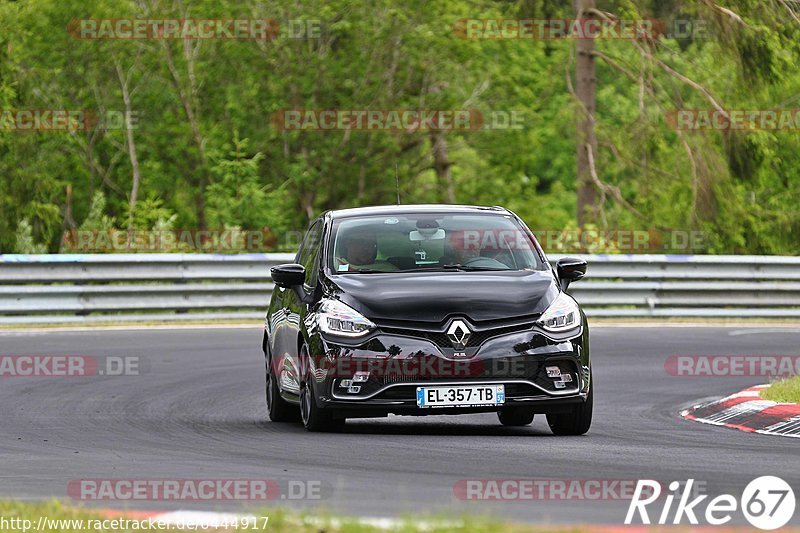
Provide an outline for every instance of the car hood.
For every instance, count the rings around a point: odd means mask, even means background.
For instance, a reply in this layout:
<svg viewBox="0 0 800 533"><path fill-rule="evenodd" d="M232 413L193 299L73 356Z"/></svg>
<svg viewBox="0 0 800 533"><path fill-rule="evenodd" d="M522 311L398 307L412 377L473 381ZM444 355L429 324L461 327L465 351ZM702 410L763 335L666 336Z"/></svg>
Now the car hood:
<svg viewBox="0 0 800 533"><path fill-rule="evenodd" d="M551 271L524 271L402 273L340 274L329 278L332 295L372 320L379 321L407 320L411 321L441 323L450 315L463 315L474 321L487 321L509 319L543 313L559 292Z"/></svg>

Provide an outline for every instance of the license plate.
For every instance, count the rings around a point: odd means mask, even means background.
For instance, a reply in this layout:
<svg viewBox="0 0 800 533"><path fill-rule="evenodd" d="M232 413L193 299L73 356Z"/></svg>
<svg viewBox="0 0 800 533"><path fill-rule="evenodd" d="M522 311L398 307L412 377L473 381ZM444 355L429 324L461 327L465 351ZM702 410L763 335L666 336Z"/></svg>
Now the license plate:
<svg viewBox="0 0 800 533"><path fill-rule="evenodd" d="M461 407L502 405L505 401L504 385L477 385L473 386L452 386L430 387L417 387L417 407L450 407L457 406Z"/></svg>

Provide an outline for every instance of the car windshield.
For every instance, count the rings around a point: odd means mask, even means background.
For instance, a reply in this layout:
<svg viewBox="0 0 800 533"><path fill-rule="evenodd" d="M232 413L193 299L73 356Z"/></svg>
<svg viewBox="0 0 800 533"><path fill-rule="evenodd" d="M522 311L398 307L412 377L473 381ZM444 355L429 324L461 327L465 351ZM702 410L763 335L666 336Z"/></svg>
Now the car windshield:
<svg viewBox="0 0 800 533"><path fill-rule="evenodd" d="M333 273L367 273L423 271L442 271L543 270L543 264L532 240L528 233L513 216L500 214L441 214L420 213L412 214L372 216L341 219L334 223L329 254L329 267Z"/></svg>

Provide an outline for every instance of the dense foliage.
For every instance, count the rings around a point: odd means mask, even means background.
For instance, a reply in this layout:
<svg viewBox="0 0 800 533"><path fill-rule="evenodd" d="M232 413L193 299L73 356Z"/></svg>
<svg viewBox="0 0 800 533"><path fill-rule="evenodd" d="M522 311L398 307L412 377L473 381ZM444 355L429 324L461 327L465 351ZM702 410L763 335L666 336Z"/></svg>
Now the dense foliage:
<svg viewBox="0 0 800 533"><path fill-rule="evenodd" d="M0 109L91 109L101 117L132 114L136 127L93 127L86 131L17 131L0 127L0 252L62 252L64 236L70 230L236 228L270 231L274 248L290 248L295 240L283 237L304 228L311 217L325 209L395 202L395 166L404 203L451 202L507 206L522 216L533 229L576 228L576 127L579 110L573 95L575 40L463 39L454 28L464 18L574 18L573 2L465 0L386 0L230 1L37 0L0 1ZM705 31L698 35L634 40L597 40L596 172L603 189L594 228L702 231L702 244L696 253L796 254L800 232L800 142L797 129L742 131L674 129L665 118L676 109L756 109L793 108L800 99L800 11L796 3L779 0L679 1L597 0L598 16L703 21ZM478 109L486 117L515 115L522 127L467 131L281 131L270 120L281 109L401 110L406 109ZM297 36L282 32L273 40L128 40L78 39L67 30L71 20L89 18L269 18L301 30Z"/></svg>

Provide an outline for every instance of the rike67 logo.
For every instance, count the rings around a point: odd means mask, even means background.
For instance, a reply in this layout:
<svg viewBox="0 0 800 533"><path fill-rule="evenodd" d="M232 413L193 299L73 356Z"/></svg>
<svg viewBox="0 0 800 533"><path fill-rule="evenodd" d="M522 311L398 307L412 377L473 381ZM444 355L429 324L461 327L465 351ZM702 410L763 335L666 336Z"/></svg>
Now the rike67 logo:
<svg viewBox="0 0 800 533"><path fill-rule="evenodd" d="M694 479L689 479L684 483L674 481L668 485L669 491L663 499L663 506L659 513L656 505L649 506L662 498L662 486L657 480L639 480L624 522L627 525L634 523L637 513L642 524L651 524L651 517L648 511L658 513L652 517L657 524L664 525L668 523L679 525L684 517L693 525L699 525L698 517L703 518L706 523L712 525L722 525L730 522L739 509L751 526L764 530L774 530L787 524L794 514L796 502L794 493L790 485L781 478L773 476L762 476L751 481L744 490L739 501L731 494L720 495L706 502L708 495L700 495L690 500ZM673 512L673 502L677 501Z"/></svg>

